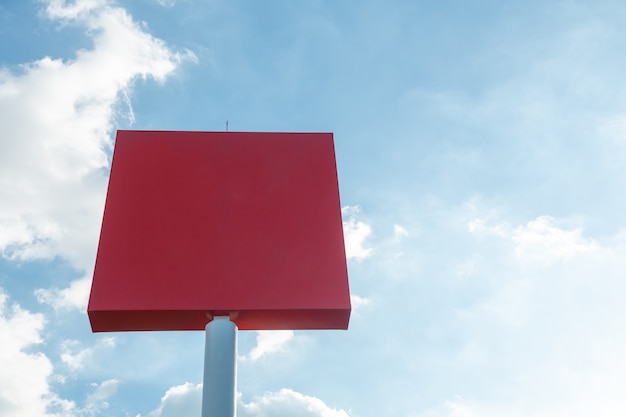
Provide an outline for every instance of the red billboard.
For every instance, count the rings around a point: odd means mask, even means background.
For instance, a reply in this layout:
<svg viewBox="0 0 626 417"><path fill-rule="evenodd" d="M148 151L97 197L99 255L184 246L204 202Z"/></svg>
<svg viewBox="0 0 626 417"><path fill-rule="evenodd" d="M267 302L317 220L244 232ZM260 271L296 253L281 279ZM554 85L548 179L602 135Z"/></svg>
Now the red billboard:
<svg viewBox="0 0 626 417"><path fill-rule="evenodd" d="M229 315L240 329L347 329L350 313L350 301L333 138L332 133L277 133L142 131L118 131L116 140L88 310L92 331L203 330L214 315Z"/></svg>

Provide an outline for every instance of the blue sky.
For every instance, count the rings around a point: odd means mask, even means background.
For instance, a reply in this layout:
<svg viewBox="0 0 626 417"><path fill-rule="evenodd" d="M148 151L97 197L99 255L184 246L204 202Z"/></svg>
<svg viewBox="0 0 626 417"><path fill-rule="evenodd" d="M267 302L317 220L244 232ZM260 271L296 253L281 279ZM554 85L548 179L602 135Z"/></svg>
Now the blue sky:
<svg viewBox="0 0 626 417"><path fill-rule="evenodd" d="M165 417L199 414L204 335L200 332L91 334L85 310L101 220L115 129L223 130L254 131L333 131L335 139L353 305L349 331L239 332L239 417L420 417L623 416L626 412L626 308L622 299L626 289L626 62L626 7L619 1L437 2L415 1L192 1L188 0L86 1L41 0L0 2L0 416Z"/></svg>

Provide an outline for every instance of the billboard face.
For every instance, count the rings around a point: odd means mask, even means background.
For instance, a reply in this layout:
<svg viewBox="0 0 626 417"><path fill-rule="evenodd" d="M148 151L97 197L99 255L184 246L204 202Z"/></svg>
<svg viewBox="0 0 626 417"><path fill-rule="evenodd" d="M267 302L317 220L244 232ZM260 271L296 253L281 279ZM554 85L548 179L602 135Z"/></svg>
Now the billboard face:
<svg viewBox="0 0 626 417"><path fill-rule="evenodd" d="M92 331L202 330L212 316L229 314L240 329L347 329L350 312L350 302L333 139L332 133L287 133L118 131L116 140L88 311Z"/></svg>

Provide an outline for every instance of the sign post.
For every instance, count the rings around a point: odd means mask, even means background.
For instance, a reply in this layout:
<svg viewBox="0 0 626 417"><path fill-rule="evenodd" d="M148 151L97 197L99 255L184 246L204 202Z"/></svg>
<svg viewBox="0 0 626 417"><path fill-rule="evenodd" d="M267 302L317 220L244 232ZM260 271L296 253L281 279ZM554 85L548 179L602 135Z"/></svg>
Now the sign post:
<svg viewBox="0 0 626 417"><path fill-rule="evenodd" d="M347 329L351 310L333 137L332 133L183 132L172 131L118 131L116 140L88 309L89 318L93 332L193 330L206 330L206 346L203 397L203 417L234 416L237 330Z"/></svg>
<svg viewBox="0 0 626 417"><path fill-rule="evenodd" d="M206 331L202 407L202 417L234 417L236 413L236 368L237 346L237 327L228 316L217 316L206 325Z"/></svg>

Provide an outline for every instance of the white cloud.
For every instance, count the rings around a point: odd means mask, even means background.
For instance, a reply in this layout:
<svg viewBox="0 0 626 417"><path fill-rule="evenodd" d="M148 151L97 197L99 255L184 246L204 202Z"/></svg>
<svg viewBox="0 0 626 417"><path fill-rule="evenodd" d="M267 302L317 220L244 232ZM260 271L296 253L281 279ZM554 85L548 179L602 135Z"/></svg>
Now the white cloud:
<svg viewBox="0 0 626 417"><path fill-rule="evenodd" d="M407 229L400 225L396 224L393 227L393 235L395 239L399 239L406 236L409 236L409 233Z"/></svg>
<svg viewBox="0 0 626 417"><path fill-rule="evenodd" d="M172 7L176 4L176 0L156 0L156 2L160 5L164 7Z"/></svg>
<svg viewBox="0 0 626 417"><path fill-rule="evenodd" d="M365 240L371 235L372 231L370 226L362 221L358 221L356 217L360 211L359 206L346 206L342 208L342 213L344 218L343 223L344 239L345 243L346 255L347 259L352 259L361 260L371 255L373 249L365 247Z"/></svg>
<svg viewBox="0 0 626 417"><path fill-rule="evenodd" d="M499 398L484 397L472 387L457 385L451 395L458 394L481 401L452 401L455 411L447 405L416 415L425 417L466 415L473 416L538 416L569 415L579 417L591 415L620 416L626 411L626 400L618 393L626 387L626 362L623 358L626 342L622 329L626 326L626 311L623 300L626 284L623 276L626 269L626 235L623 231L598 240L586 235L582 227L558 226L567 222L548 216L541 216L519 225L503 222L471 221L469 229L474 237L472 258L476 265L463 282L479 294L473 301L463 300L464 306L457 309L453 326L462 343L447 360L465 376L480 375L482 390L493 390Z"/></svg>
<svg viewBox="0 0 626 417"><path fill-rule="evenodd" d="M115 338L108 336L99 339L92 347L82 348L80 342L76 340L67 340L63 342L62 347L63 351L61 354L61 361L68 366L71 371L77 371L85 367L91 359L96 350L111 348L115 346Z"/></svg>
<svg viewBox="0 0 626 417"><path fill-rule="evenodd" d="M86 312L91 284L91 276L88 275L80 279L71 282L69 286L60 290L55 288L51 289L37 289L35 293L37 300L41 303L49 304L56 309L77 309L81 311Z"/></svg>
<svg viewBox="0 0 626 417"><path fill-rule="evenodd" d="M255 361L266 355L282 351L286 348L288 343L294 339L295 335L294 331L290 330L263 330L257 331L256 340L256 344L249 354L243 357L243 359L248 359Z"/></svg>
<svg viewBox="0 0 626 417"><path fill-rule="evenodd" d="M40 314L34 314L23 309L17 304L9 305L7 295L0 289L0 413L3 417L46 416L48 407L55 407L61 409L67 409L72 407L72 403L61 400L50 392L50 388L47 380L52 374L52 365L50 361L43 353L31 353L32 347L42 343L41 332L44 326L44 317Z"/></svg>
<svg viewBox="0 0 626 417"><path fill-rule="evenodd" d="M334 409L328 406L320 399L302 394L289 389L281 389L280 391L266 394L248 403L240 403L238 410L238 417L349 417L349 415L344 409Z"/></svg>
<svg viewBox="0 0 626 417"><path fill-rule="evenodd" d="M599 251L598 244L594 240L582 237L582 230L578 228L567 230L558 227L555 219L549 216L540 216L522 225L512 228L508 223L501 223L494 225L488 225L484 219L474 219L468 223L468 229L471 233L495 235L510 241L514 246L514 254L521 262L550 263L556 261L566 261L574 257L586 254L590 255Z"/></svg>
<svg viewBox="0 0 626 417"><path fill-rule="evenodd" d="M147 417L168 417L191 416L201 416L202 384L185 383L180 385L169 388L161 399L159 407L155 410L149 413Z"/></svg>
<svg viewBox="0 0 626 417"><path fill-rule="evenodd" d="M353 314L354 313L370 304L370 300L367 298L359 296L355 294L351 294L350 297L352 309Z"/></svg>
<svg viewBox="0 0 626 417"><path fill-rule="evenodd" d="M527 225L518 227L513 231L512 238L516 245L515 252L519 259L544 262L548 262L552 260L567 260L576 256L595 253L598 249L597 244L592 240L583 238L581 229L565 230L558 228L555 224L554 219L548 216L541 216L527 223Z"/></svg>
<svg viewBox="0 0 626 417"><path fill-rule="evenodd" d="M282 389L277 392L269 392L247 403L242 401L240 395L238 396L237 413L238 417L349 417L348 413L342 409L334 409L328 406L320 399L302 394L289 389ZM201 411L202 391L202 384L185 383L168 389L162 398L159 407L155 410L149 413L147 417L171 417L200 415Z"/></svg>
<svg viewBox="0 0 626 417"><path fill-rule="evenodd" d="M80 343L72 339L72 341L65 341L62 347L64 351L61 355L62 362L66 364L70 369L70 370L75 371L82 368L87 360L91 357L93 350L92 348L88 348L82 349L77 352L72 351L75 346Z"/></svg>
<svg viewBox="0 0 626 417"><path fill-rule="evenodd" d="M85 409L89 414L96 415L100 410L109 408L109 406L107 399L115 394L120 383L120 381L116 379L108 379L99 384L93 383L94 391L88 395L85 404Z"/></svg>
<svg viewBox="0 0 626 417"><path fill-rule="evenodd" d="M445 402L443 405L419 414L419 417L478 417L479 415L474 412L471 405L467 404L462 397L456 396L453 400ZM485 416L484 414L480 414L480 416Z"/></svg>
<svg viewBox="0 0 626 417"><path fill-rule="evenodd" d="M50 17L74 20L78 18L81 15L88 13L97 8L105 6L108 2L107 0L89 0L75 1L69 4L66 0L49 0L46 11Z"/></svg>
<svg viewBox="0 0 626 417"><path fill-rule="evenodd" d="M93 48L79 51L74 59L65 60L46 57L22 66L19 73L0 68L0 124L4 128L0 143L3 151L0 155L0 254L10 259L50 258L61 255L79 269L87 270L92 266L100 224L107 179L103 171L107 167L114 119L119 100L128 92L138 77L163 81L183 59L194 58L191 53L180 54L173 52L160 40L149 35L121 8L108 1L96 0L69 3L61 0L47 1L45 16L63 23L84 26L93 40Z"/></svg>

